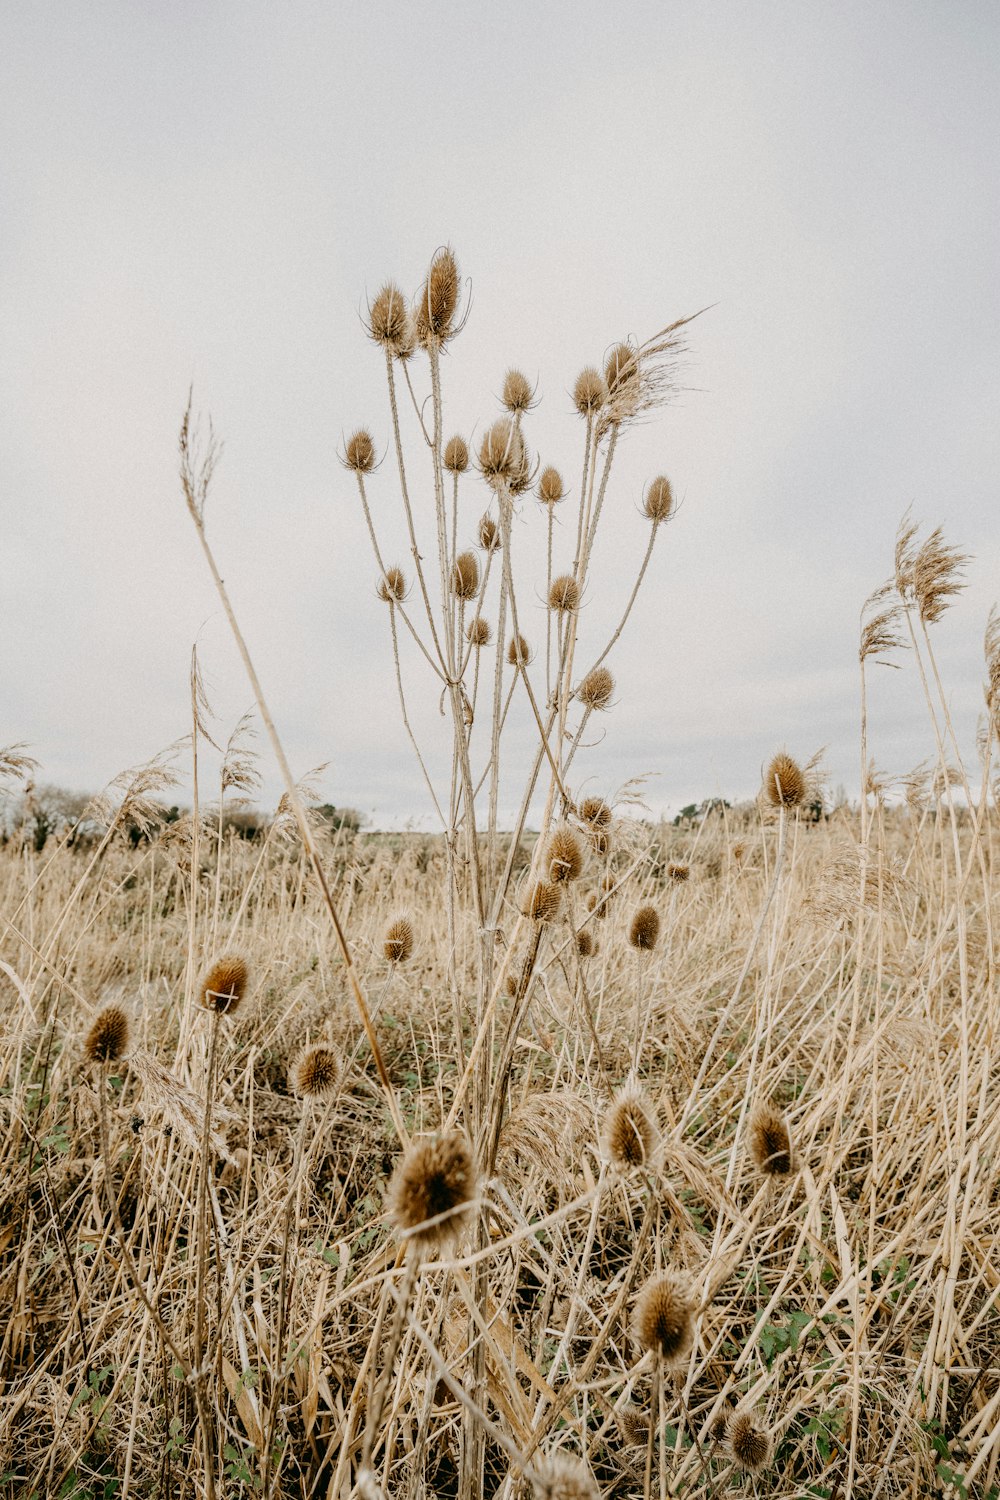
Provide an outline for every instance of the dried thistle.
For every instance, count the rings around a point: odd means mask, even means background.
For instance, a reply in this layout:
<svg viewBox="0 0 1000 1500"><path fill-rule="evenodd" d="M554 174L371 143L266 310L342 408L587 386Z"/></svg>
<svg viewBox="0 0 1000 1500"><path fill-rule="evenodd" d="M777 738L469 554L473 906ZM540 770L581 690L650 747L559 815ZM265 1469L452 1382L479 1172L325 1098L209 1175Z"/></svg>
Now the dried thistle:
<svg viewBox="0 0 1000 1500"><path fill-rule="evenodd" d="M600 1491L591 1471L584 1460L560 1453L556 1453L536 1460L533 1466L533 1493L537 1500L600 1500Z"/></svg>
<svg viewBox="0 0 1000 1500"><path fill-rule="evenodd" d="M408 1238L423 1252L431 1252L451 1244L472 1216L477 1189L477 1172L468 1143L460 1133L454 1133L424 1140L411 1145L393 1173L387 1196L389 1217L397 1231Z"/></svg>
<svg viewBox="0 0 1000 1500"><path fill-rule="evenodd" d="M589 929L585 928L576 932L576 945L579 958L584 959L593 956L597 950L597 945L593 936Z"/></svg>
<svg viewBox="0 0 1000 1500"><path fill-rule="evenodd" d="M655 947L660 933L660 916L653 905L643 905L634 914L629 931L629 942L634 949L641 952L652 951Z"/></svg>
<svg viewBox="0 0 1000 1500"><path fill-rule="evenodd" d="M522 904L522 912L536 922L544 923L553 921L558 914L561 903L561 895L558 885L540 880L531 883L525 892Z"/></svg>
<svg viewBox="0 0 1000 1500"><path fill-rule="evenodd" d="M302 1098L327 1098L335 1093L339 1085L342 1072L340 1060L336 1052L326 1044L317 1043L304 1050L295 1063L293 1073L293 1085L296 1093Z"/></svg>
<svg viewBox="0 0 1000 1500"><path fill-rule="evenodd" d="M593 828L604 829L610 826L612 819L612 811L600 797L588 797L579 803L578 812L579 817Z"/></svg>
<svg viewBox="0 0 1000 1500"><path fill-rule="evenodd" d="M643 509L646 516L656 524L664 523L669 517L673 509L674 499L670 482L665 476L659 476L650 483L644 499Z"/></svg>
<svg viewBox="0 0 1000 1500"><path fill-rule="evenodd" d="M573 399L578 412L583 416L593 415L604 405L608 398L608 388L604 377L594 367L586 367L578 377L574 388Z"/></svg>
<svg viewBox="0 0 1000 1500"><path fill-rule="evenodd" d="M456 558L452 573L452 589L456 597L465 603L475 599L478 593L480 579L478 562L473 552L464 552Z"/></svg>
<svg viewBox="0 0 1000 1500"><path fill-rule="evenodd" d="M769 1433L758 1425L750 1413L741 1413L732 1417L728 1431L728 1445L733 1458L740 1468L752 1474L758 1474L770 1465L773 1454L773 1441Z"/></svg>
<svg viewBox="0 0 1000 1500"><path fill-rule="evenodd" d="M558 503L565 497L566 491L564 487L562 478L557 470L550 465L542 472L538 486L538 497L541 502L548 505L554 505Z"/></svg>
<svg viewBox="0 0 1000 1500"><path fill-rule="evenodd" d="M502 404L513 414L527 412L533 404L535 392L527 378L522 372L516 369L509 369L505 376L502 395Z"/></svg>
<svg viewBox="0 0 1000 1500"><path fill-rule="evenodd" d="M346 467L357 473L368 473L374 468L376 457L374 442L368 429L361 428L352 433L346 442L343 462Z"/></svg>
<svg viewBox="0 0 1000 1500"><path fill-rule="evenodd" d="M547 853L549 880L554 884L576 881L580 876L584 867L584 847L576 831L568 825L561 825L554 830L550 838Z"/></svg>
<svg viewBox="0 0 1000 1500"><path fill-rule="evenodd" d="M576 691L576 696L588 710L600 711L607 707L615 687L614 679L608 668L600 666L591 670L580 683Z"/></svg>
<svg viewBox="0 0 1000 1500"><path fill-rule="evenodd" d="M455 475L463 473L468 469L469 461L469 451L465 440L460 436L456 435L451 438L445 446L443 458L444 468Z"/></svg>
<svg viewBox="0 0 1000 1500"><path fill-rule="evenodd" d="M495 488L506 486L513 493L519 493L527 485L530 466L526 448L519 429L510 418L503 418L495 423L485 433L480 446L479 461L480 470L487 482Z"/></svg>
<svg viewBox="0 0 1000 1500"><path fill-rule="evenodd" d="M466 628L467 639L474 647L479 648L487 646L491 639L491 626L485 618L477 615L470 620Z"/></svg>
<svg viewBox="0 0 1000 1500"><path fill-rule="evenodd" d="M382 286L368 311L367 330L370 338L398 359L408 359L414 346L414 331L411 317L402 292L391 280Z"/></svg>
<svg viewBox="0 0 1000 1500"><path fill-rule="evenodd" d="M510 665L523 667L529 665L531 658L531 648L523 635L517 634L512 637L508 646L507 659Z"/></svg>
<svg viewBox="0 0 1000 1500"><path fill-rule="evenodd" d="M634 1339L642 1349L657 1356L667 1369L677 1369L683 1364L693 1344L695 1304L686 1285L677 1275L667 1272L648 1281L636 1301L632 1325Z"/></svg>
<svg viewBox="0 0 1000 1500"><path fill-rule="evenodd" d="M648 1441L649 1415L631 1402L615 1411L616 1423L624 1444L629 1447L645 1447Z"/></svg>
<svg viewBox="0 0 1000 1500"><path fill-rule="evenodd" d="M401 568L393 566L386 570L385 574L378 582L377 591L380 598L386 603L401 603L406 597L406 581L405 576Z"/></svg>
<svg viewBox="0 0 1000 1500"><path fill-rule="evenodd" d="M801 804L807 797L807 782L802 770L796 762L784 752L780 752L773 757L768 767L763 780L763 788L766 799L775 807L793 807Z"/></svg>
<svg viewBox="0 0 1000 1500"><path fill-rule="evenodd" d="M688 864L677 862L670 862L666 868L666 878L673 883L683 883L689 881L691 872Z"/></svg>
<svg viewBox="0 0 1000 1500"><path fill-rule="evenodd" d="M481 518L479 525L479 544L485 551L490 552L496 551L501 546L501 539L497 522L486 512Z"/></svg>
<svg viewBox="0 0 1000 1500"><path fill-rule="evenodd" d="M121 1006L109 1003L100 1010L89 1028L83 1044L84 1055L88 1062L95 1065L111 1064L119 1060L128 1049L130 1030L129 1016Z"/></svg>
<svg viewBox="0 0 1000 1500"><path fill-rule="evenodd" d="M215 961L206 974L201 984L200 1002L205 1008L218 1014L233 1014L244 1000L249 980L248 964L242 956L234 954L225 954Z"/></svg>
<svg viewBox="0 0 1000 1500"><path fill-rule="evenodd" d="M407 962L412 955L414 946L414 929L411 921L406 916L399 916L389 923L384 934L383 945L384 956L389 963L398 964Z"/></svg>
<svg viewBox="0 0 1000 1500"><path fill-rule="evenodd" d="M755 1113L750 1122L748 1139L751 1156L758 1170L766 1176L785 1176L791 1174L793 1161L791 1138L787 1125L782 1115L770 1105L763 1105Z"/></svg>
<svg viewBox="0 0 1000 1500"><path fill-rule="evenodd" d="M551 584L548 601L550 608L560 612L570 613L575 611L579 608L580 598L580 590L575 578L570 574L558 576Z"/></svg>
<svg viewBox="0 0 1000 1500"><path fill-rule="evenodd" d="M449 246L436 252L424 285L414 302L413 319L417 340L424 347L434 342L445 343L459 331L456 321L460 292L460 279L457 261Z"/></svg>
<svg viewBox="0 0 1000 1500"><path fill-rule="evenodd" d="M606 361L604 375L610 398L616 398L629 386L638 386L639 362L636 350L627 342L616 345L609 354Z"/></svg>
<svg viewBox="0 0 1000 1500"><path fill-rule="evenodd" d="M646 1166L651 1160L659 1138L652 1110L644 1093L634 1083L619 1092L608 1110L601 1134L601 1148L605 1159L621 1169L626 1171Z"/></svg>

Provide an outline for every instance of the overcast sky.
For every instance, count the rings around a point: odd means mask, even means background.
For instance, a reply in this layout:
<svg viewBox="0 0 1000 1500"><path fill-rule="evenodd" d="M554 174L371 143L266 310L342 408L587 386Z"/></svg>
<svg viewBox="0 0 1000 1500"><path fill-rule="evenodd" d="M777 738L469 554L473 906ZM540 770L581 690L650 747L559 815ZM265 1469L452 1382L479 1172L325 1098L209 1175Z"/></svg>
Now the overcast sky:
<svg viewBox="0 0 1000 1500"><path fill-rule="evenodd" d="M680 398L628 438L609 494L605 537L584 609L584 637L599 650L630 587L647 532L637 511L644 481L665 471L684 504L659 539L646 587L614 660L618 703L576 768L606 792L644 772L652 809L755 791L762 762L780 745L804 759L824 744L831 781L858 790L856 626L862 600L890 571L895 528L906 508L973 554L967 591L934 632L951 701L970 753L981 700L983 624L1000 587L998 9L993 3L572 3L445 4L81 3L5 6L0 65L0 549L3 610L0 741L28 740L48 781L91 790L186 732L188 658L195 639L223 737L252 700L178 491L175 438L190 382L227 444L208 512L210 533L295 770L329 761L323 792L382 824L433 823L397 711L387 630L352 479L336 462L344 431L367 422L384 448L389 435L383 368L358 315L386 275L414 292L437 245L453 243L471 287L472 312L445 365L446 426L470 435L494 417L505 367L516 363L538 382L540 403L525 427L531 449L578 484L582 432L568 395L578 371L626 335L642 339L676 317L713 305L692 327ZM906 771L934 749L911 662L873 681L873 753L889 772ZM531 497L515 537L521 567L541 566L528 617L541 629L545 559ZM371 484L389 553L405 559L391 464ZM433 763L445 735L435 693L414 678L414 717ZM487 491L470 480L461 512L470 540ZM519 721L509 740L514 758L528 747ZM266 797L279 782L266 755Z"/></svg>

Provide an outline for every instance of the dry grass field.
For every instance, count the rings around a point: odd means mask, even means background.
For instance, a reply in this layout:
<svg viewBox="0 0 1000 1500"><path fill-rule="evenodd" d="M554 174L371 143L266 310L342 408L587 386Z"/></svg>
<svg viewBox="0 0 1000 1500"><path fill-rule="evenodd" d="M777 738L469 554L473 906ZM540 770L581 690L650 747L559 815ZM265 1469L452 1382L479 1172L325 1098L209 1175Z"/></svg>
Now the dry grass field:
<svg viewBox="0 0 1000 1500"><path fill-rule="evenodd" d="M990 762L1000 698L1000 634L987 633L987 718L976 772L961 762L931 650L933 626L959 584L958 554L904 527L892 579L862 616L862 704L866 662L907 649L916 692L926 689L930 766L894 800L868 762L865 804L814 819L816 767L777 752L755 804L660 826L601 785L584 726L613 706L609 651L628 650L629 598L607 625L608 652L579 659L577 619L617 443L668 393L678 326L637 348L622 345L575 387L584 449L571 556L553 563L551 515L570 487L532 461L521 433L535 394L510 372L502 416L482 437L477 467L491 504L465 552L452 500L474 465L443 429L439 352L459 328L459 282L441 251L412 307L387 288L372 305L369 330L386 361L391 418L386 477L363 430L344 449L376 547L388 666L422 773L406 703L429 691L445 706L452 779L424 788L440 814L439 834L367 835L322 826L293 780L265 835L250 841L225 832L219 804L253 785L253 758L237 735L214 793L206 790L208 710L193 666L191 750L202 788L191 814L148 839L141 831L165 792L162 763L124 777L90 817L90 838L9 836L0 858L0 1491L20 1497L457 1497L866 1497L1000 1494L1000 1089L995 1036L998 813ZM532 505L549 537L530 561L548 604L546 641L521 643L512 514ZM225 603L204 521L215 453L184 419L181 471L188 507ZM366 487L397 481L401 550L418 569L408 582L373 525ZM414 366L428 375L424 452L405 460L398 416ZM537 727L538 755L522 767L505 760L504 725L512 698ZM673 505L661 476L641 501L650 539L636 589ZM513 835L498 824L500 770L526 789ZM429 512L411 511L406 475L421 462L435 483ZM246 656L261 719L284 773L282 744ZM13 750L2 762L12 797L32 771Z"/></svg>

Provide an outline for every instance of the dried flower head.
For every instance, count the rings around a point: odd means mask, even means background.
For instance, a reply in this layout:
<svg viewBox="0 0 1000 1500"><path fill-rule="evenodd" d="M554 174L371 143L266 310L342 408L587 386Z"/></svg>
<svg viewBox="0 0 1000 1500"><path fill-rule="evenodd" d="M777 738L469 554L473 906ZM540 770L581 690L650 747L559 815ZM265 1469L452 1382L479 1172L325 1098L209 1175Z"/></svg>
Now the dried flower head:
<svg viewBox="0 0 1000 1500"><path fill-rule="evenodd" d="M527 378L522 372L516 369L509 369L505 376L502 395L502 404L512 413L526 412L531 406L534 398L534 391Z"/></svg>
<svg viewBox="0 0 1000 1500"><path fill-rule="evenodd" d="M474 553L465 551L457 557L452 572L452 589L458 599L467 602L475 599L478 592L480 579L478 562Z"/></svg>
<svg viewBox="0 0 1000 1500"><path fill-rule="evenodd" d="M727 1402L711 1421L708 1430L708 1437L712 1444L717 1445L724 1443L728 1438L730 1422L733 1415L731 1407Z"/></svg>
<svg viewBox="0 0 1000 1500"><path fill-rule="evenodd" d="M531 648L523 635L517 634L512 637L508 647L507 657L509 665L516 666L527 666L531 659Z"/></svg>
<svg viewBox="0 0 1000 1500"><path fill-rule="evenodd" d="M577 688L577 696L587 709L598 711L606 708L614 691L614 679L610 671L605 666L597 666L586 675Z"/></svg>
<svg viewBox="0 0 1000 1500"><path fill-rule="evenodd" d="M406 582L404 573L399 567L391 566L377 584L377 591L380 598L385 602L402 602L406 594Z"/></svg>
<svg viewBox="0 0 1000 1500"><path fill-rule="evenodd" d="M488 621L482 617L477 615L469 621L466 630L466 634L469 641L475 648L480 648L489 644L491 637L491 627Z"/></svg>
<svg viewBox="0 0 1000 1500"><path fill-rule="evenodd" d="M643 1092L632 1084L619 1092L608 1110L601 1134L601 1146L604 1158L625 1171L649 1164L657 1143L658 1135L652 1110Z"/></svg>
<svg viewBox="0 0 1000 1500"><path fill-rule="evenodd" d="M583 843L574 829L568 825L561 825L552 832L547 851L549 878L552 883L572 882L579 878L583 870L585 857Z"/></svg>
<svg viewBox="0 0 1000 1500"><path fill-rule="evenodd" d="M201 986L200 1003L207 1009L220 1014L232 1014L238 1008L245 996L249 979L248 965L242 955L226 954L216 960L205 975Z"/></svg>
<svg viewBox="0 0 1000 1500"><path fill-rule="evenodd" d="M454 474L461 474L467 470L469 463L469 451L465 440L460 436L456 435L451 438L445 446L443 458L444 466L448 471Z"/></svg>
<svg viewBox="0 0 1000 1500"><path fill-rule="evenodd" d="M659 936L660 926L660 916L653 905L643 905L634 914L629 931L629 941L632 947L639 951L651 951L655 946Z"/></svg>
<svg viewBox="0 0 1000 1500"><path fill-rule="evenodd" d="M752 1158L758 1170L768 1176L783 1176L792 1172L792 1149L790 1133L783 1116L770 1105L763 1105L753 1115L749 1128L749 1147Z"/></svg>
<svg viewBox="0 0 1000 1500"><path fill-rule="evenodd" d="M606 361L604 373L609 395L615 398L629 387L638 385L639 365L637 352L629 343L620 343L613 348Z"/></svg>
<svg viewBox="0 0 1000 1500"><path fill-rule="evenodd" d="M800 804L805 800L807 793L806 779L801 769L795 761L783 751L774 756L765 773L763 789L767 800L774 806L792 807Z"/></svg>
<svg viewBox="0 0 1000 1500"><path fill-rule="evenodd" d="M533 1494L536 1500L600 1500L600 1491L591 1471L584 1460L562 1453L555 1453L536 1460L533 1465Z"/></svg>
<svg viewBox="0 0 1000 1500"><path fill-rule="evenodd" d="M615 1412L616 1422L624 1444L631 1447L646 1446L648 1439L649 1415L633 1403L629 1402Z"/></svg>
<svg viewBox="0 0 1000 1500"><path fill-rule="evenodd" d="M592 957L598 948L590 929L585 928L576 932L576 943L578 956L582 959Z"/></svg>
<svg viewBox="0 0 1000 1500"><path fill-rule="evenodd" d="M127 1050L129 1042L129 1018L124 1009L117 1004L108 1004L99 1011L86 1034L83 1047L85 1057L88 1062L99 1065L117 1062Z"/></svg>
<svg viewBox="0 0 1000 1500"><path fill-rule="evenodd" d="M683 1363L693 1344L695 1305L688 1289L677 1275L667 1272L648 1281L637 1299L633 1316L633 1336L642 1349L658 1356L667 1368L677 1368Z"/></svg>
<svg viewBox="0 0 1000 1500"><path fill-rule="evenodd" d="M538 486L538 497L541 502L550 505L558 504L565 496L566 492L559 472L554 467L549 466L542 472Z"/></svg>
<svg viewBox="0 0 1000 1500"><path fill-rule="evenodd" d="M521 910L533 920L540 923L552 922L558 914L561 902L561 894L558 886L549 882L539 880L531 883L525 891Z"/></svg>
<svg viewBox="0 0 1000 1500"><path fill-rule="evenodd" d="M611 839L609 833L605 830L597 828L590 828L590 839L593 850L598 857L604 858L609 854L611 847Z"/></svg>
<svg viewBox="0 0 1000 1500"><path fill-rule="evenodd" d="M370 337L394 356L403 359L408 358L414 348L414 332L411 318L402 292L393 282L386 282L381 288L369 308L367 328Z"/></svg>
<svg viewBox="0 0 1000 1500"><path fill-rule="evenodd" d="M580 592L578 584L572 575L566 574L558 577L551 583L548 600L550 608L562 612L572 612L578 609L580 601Z"/></svg>
<svg viewBox="0 0 1000 1500"><path fill-rule="evenodd" d="M528 468L527 452L519 430L510 418L503 418L492 425L484 435L480 446L479 467L485 479L495 487L506 485L513 490L517 489Z"/></svg>
<svg viewBox="0 0 1000 1500"><path fill-rule="evenodd" d="M670 482L665 476L659 476L651 482L645 496L643 509L646 516L656 524L666 521L672 512L674 500Z"/></svg>
<svg viewBox="0 0 1000 1500"><path fill-rule="evenodd" d="M407 962L412 955L414 944L414 929L411 921L406 916L399 916L392 920L386 928L383 940L383 953L388 963L397 964Z"/></svg>
<svg viewBox="0 0 1000 1500"><path fill-rule="evenodd" d="M679 862L671 862L667 865L666 872L666 876L668 880L674 883L682 883L687 882L690 878L690 867L688 864Z"/></svg>
<svg viewBox="0 0 1000 1500"><path fill-rule="evenodd" d="M486 512L481 518L479 526L479 545L488 552L496 551L501 546L501 540L497 522Z"/></svg>
<svg viewBox="0 0 1000 1500"><path fill-rule="evenodd" d="M421 345L447 341L458 331L455 321L460 296L460 279L457 261L449 246L436 252L422 290L415 299L413 314L416 336Z"/></svg>
<svg viewBox="0 0 1000 1500"><path fill-rule="evenodd" d="M586 367L579 375L575 384L573 398L578 412L583 416L593 415L608 400L608 388L604 377L594 367Z"/></svg>
<svg viewBox="0 0 1000 1500"><path fill-rule="evenodd" d="M374 468L376 455L373 438L367 429L361 428L352 433L346 442L344 461L346 467L358 473L368 473Z"/></svg>
<svg viewBox="0 0 1000 1500"><path fill-rule="evenodd" d="M306 1048L297 1059L293 1072L293 1085L296 1093L302 1098L327 1098L336 1092L341 1076L341 1064L337 1054L329 1045L318 1043Z"/></svg>
<svg viewBox="0 0 1000 1500"><path fill-rule="evenodd" d="M579 804L578 812L581 819L594 828L606 829L612 821L612 811L600 797L588 797Z"/></svg>
<svg viewBox="0 0 1000 1500"><path fill-rule="evenodd" d="M758 1474L770 1465L773 1453L773 1441L769 1433L758 1425L751 1413L740 1413L732 1417L728 1431L728 1446L736 1463L744 1470L753 1474Z"/></svg>
<svg viewBox="0 0 1000 1500"><path fill-rule="evenodd" d="M388 1188L388 1213L398 1233L405 1234L422 1252L430 1252L452 1242L471 1217L477 1190L477 1171L468 1143L460 1133L453 1133L419 1141L410 1146L394 1172Z"/></svg>

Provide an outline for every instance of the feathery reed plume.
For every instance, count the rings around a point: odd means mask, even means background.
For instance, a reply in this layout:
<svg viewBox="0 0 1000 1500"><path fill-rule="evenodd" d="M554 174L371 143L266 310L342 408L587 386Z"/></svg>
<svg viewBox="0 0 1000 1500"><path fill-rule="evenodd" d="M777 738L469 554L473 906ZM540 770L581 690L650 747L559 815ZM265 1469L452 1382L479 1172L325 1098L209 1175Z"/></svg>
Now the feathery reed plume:
<svg viewBox="0 0 1000 1500"><path fill-rule="evenodd" d="M398 1233L407 1237L422 1252L431 1252L449 1245L460 1233L471 1217L477 1190L477 1171L468 1143L459 1132L419 1141L411 1145L393 1173L387 1196L389 1217Z"/></svg>
<svg viewBox="0 0 1000 1500"><path fill-rule="evenodd" d="M115 1004L108 1004L100 1010L88 1030L83 1045L84 1056L89 1063L96 1065L110 1064L119 1060L128 1049L130 1028L128 1015L123 1008Z"/></svg>
<svg viewBox="0 0 1000 1500"><path fill-rule="evenodd" d="M585 928L576 932L576 944L578 956L582 959L592 957L597 950L597 945L593 936L589 929Z"/></svg>
<svg viewBox="0 0 1000 1500"><path fill-rule="evenodd" d="M870 595L863 608L862 614L863 618L859 647L859 659L862 664L870 658L881 657L888 652L904 648L907 643L898 626L902 606L897 602L877 610L865 620L864 616L875 606L883 603L893 586L891 580ZM883 661L882 665L893 666L897 664Z"/></svg>
<svg viewBox="0 0 1000 1500"><path fill-rule="evenodd" d="M587 797L579 804L578 813L579 817L593 828L606 829L612 821L612 811L600 797Z"/></svg>
<svg viewBox="0 0 1000 1500"><path fill-rule="evenodd" d="M750 1413L738 1413L731 1418L728 1430L728 1445L733 1458L740 1468L749 1473L758 1474L769 1466L773 1453L773 1441L769 1433L758 1425Z"/></svg>
<svg viewBox="0 0 1000 1500"><path fill-rule="evenodd" d="M343 462L346 467L357 473L368 473L374 468L376 456L374 442L368 429L361 428L352 433L346 443Z"/></svg>
<svg viewBox="0 0 1000 1500"><path fill-rule="evenodd" d="M456 258L449 246L436 252L424 285L414 302L413 316L417 340L424 346L436 341L444 344L458 332L455 320L460 296L460 278Z"/></svg>
<svg viewBox="0 0 1000 1500"><path fill-rule="evenodd" d="M534 921L544 923L553 921L558 914L561 903L561 894L558 886L542 880L531 883L524 893L521 910Z"/></svg>
<svg viewBox="0 0 1000 1500"><path fill-rule="evenodd" d="M608 668L600 666L591 670L580 683L576 691L576 696L587 709L597 711L605 709L610 701L615 685L614 679Z"/></svg>
<svg viewBox="0 0 1000 1500"><path fill-rule="evenodd" d="M383 942L383 952L387 961L394 964L406 963L412 955L414 946L414 929L411 921L406 916L400 916L391 921L385 932Z"/></svg>
<svg viewBox="0 0 1000 1500"><path fill-rule="evenodd" d="M218 1014L231 1014L235 1012L245 997L249 979L249 970L244 957L234 954L225 954L215 961L206 974L201 984L200 1002L205 1008Z"/></svg>
<svg viewBox="0 0 1000 1500"><path fill-rule="evenodd" d="M779 752L772 758L764 777L763 788L766 799L775 807L793 807L802 803L807 797L807 785L805 776L801 768L790 756L783 752Z"/></svg>
<svg viewBox="0 0 1000 1500"><path fill-rule="evenodd" d="M625 1171L645 1166L650 1162L658 1140L658 1134L651 1108L643 1091L632 1083L618 1093L607 1112L601 1134L601 1150L606 1160Z"/></svg>
<svg viewBox="0 0 1000 1500"><path fill-rule="evenodd" d="M664 476L658 476L650 483L644 499L643 510L645 515L657 525L669 519L673 509L674 499L670 481Z"/></svg>
<svg viewBox="0 0 1000 1500"><path fill-rule="evenodd" d="M577 378L573 394L574 403L580 416L590 416L599 410L608 399L608 389L606 381L599 371L592 367L586 367Z"/></svg>
<svg viewBox="0 0 1000 1500"><path fill-rule="evenodd" d="M561 612L569 613L578 609L580 601L580 593L578 584L572 575L566 574L554 579L550 588L548 601L551 608Z"/></svg>
<svg viewBox="0 0 1000 1500"><path fill-rule="evenodd" d="M458 599L467 602L476 598L479 588L480 579L478 562L473 552L464 552L456 559L452 573L452 591Z"/></svg>
<svg viewBox="0 0 1000 1500"><path fill-rule="evenodd" d="M646 904L640 907L633 916L629 931L629 942L634 949L644 952L651 951L656 945L660 930L660 917L654 906Z"/></svg>
<svg viewBox="0 0 1000 1500"><path fill-rule="evenodd" d="M489 622L481 616L476 616L470 620L466 628L467 639L476 649L489 645L491 638L491 628Z"/></svg>
<svg viewBox="0 0 1000 1500"><path fill-rule="evenodd" d="M479 544L486 552L494 552L501 546L501 540L498 525L494 519L488 513L484 513L479 524Z"/></svg>
<svg viewBox="0 0 1000 1500"><path fill-rule="evenodd" d="M994 606L988 618L984 639L984 653L987 675L984 693L987 710L991 720L996 723L998 733L1000 733L1000 611Z"/></svg>
<svg viewBox="0 0 1000 1500"><path fill-rule="evenodd" d="M503 418L492 425L484 435L480 446L479 467L488 484L495 488L506 486L513 493L518 493L526 487L529 465L527 450L519 430L510 418Z"/></svg>
<svg viewBox="0 0 1000 1500"><path fill-rule="evenodd" d="M0 779L25 780L38 768L39 762L27 753L27 746L23 741L0 748Z"/></svg>
<svg viewBox="0 0 1000 1500"><path fill-rule="evenodd" d="M460 436L456 435L451 438L445 446L443 458L444 466L448 471L454 474L464 473L469 467L469 451L465 440Z"/></svg>
<svg viewBox="0 0 1000 1500"><path fill-rule="evenodd" d="M390 354L400 359L408 359L414 349L414 331L412 321L403 294L391 280L382 286L368 311L367 331L370 337Z"/></svg>
<svg viewBox="0 0 1000 1500"><path fill-rule="evenodd" d="M525 666L529 664L531 659L531 648L523 635L517 634L511 638L508 648L507 657L508 663L513 666Z"/></svg>
<svg viewBox="0 0 1000 1500"><path fill-rule="evenodd" d="M895 560L895 578L898 591L905 604L917 606L920 620L925 625L939 620L951 601L966 585L960 576L969 560L968 555L944 543L942 527L937 527L919 547L914 544L918 527L906 515L897 533Z"/></svg>
<svg viewBox="0 0 1000 1500"><path fill-rule="evenodd" d="M792 1172L792 1148L790 1134L783 1116L770 1105L763 1105L755 1113L750 1123L748 1136L750 1153L758 1171L767 1176L784 1176Z"/></svg>
<svg viewBox="0 0 1000 1500"><path fill-rule="evenodd" d="M534 391L527 378L521 371L512 368L508 370L505 376L501 400L504 407L512 413L523 413L530 409L534 400Z"/></svg>
<svg viewBox="0 0 1000 1500"><path fill-rule="evenodd" d="M387 569L377 586L378 595L384 602L400 603L406 598L406 580L403 571L399 567L393 566Z"/></svg>
<svg viewBox="0 0 1000 1500"><path fill-rule="evenodd" d="M645 1351L654 1353L669 1370L682 1366L693 1344L695 1304L687 1287L676 1274L668 1272L650 1279L639 1295L634 1309L632 1325L634 1341Z"/></svg>
<svg viewBox="0 0 1000 1500"><path fill-rule="evenodd" d="M583 871L585 855L581 839L573 828L564 824L556 828L551 835L547 852L549 879L552 883L572 882L578 879Z"/></svg>
<svg viewBox="0 0 1000 1500"><path fill-rule="evenodd" d="M666 872L666 876L668 880L674 883L680 883L687 882L690 878L690 865L679 862L671 862L667 865Z"/></svg>
<svg viewBox="0 0 1000 1500"><path fill-rule="evenodd" d="M339 1084L342 1071L339 1056L329 1045L318 1043L305 1049L295 1062L293 1073L293 1085L296 1093L302 1098L326 1098L335 1093Z"/></svg>
<svg viewBox="0 0 1000 1500"><path fill-rule="evenodd" d="M559 1452L537 1460L532 1467L533 1478L532 1489L536 1500L600 1500L600 1491L590 1469L583 1460Z"/></svg>
<svg viewBox="0 0 1000 1500"><path fill-rule="evenodd" d="M541 502L550 506L558 503L565 497L566 493L562 478L557 470L550 465L542 472L538 486L538 497Z"/></svg>

